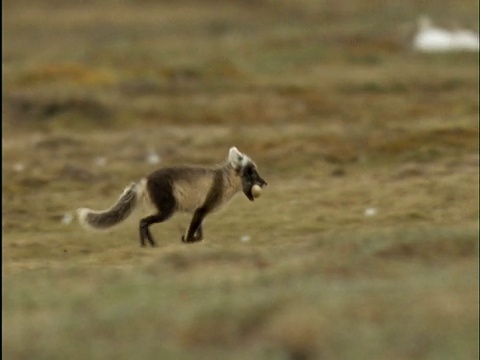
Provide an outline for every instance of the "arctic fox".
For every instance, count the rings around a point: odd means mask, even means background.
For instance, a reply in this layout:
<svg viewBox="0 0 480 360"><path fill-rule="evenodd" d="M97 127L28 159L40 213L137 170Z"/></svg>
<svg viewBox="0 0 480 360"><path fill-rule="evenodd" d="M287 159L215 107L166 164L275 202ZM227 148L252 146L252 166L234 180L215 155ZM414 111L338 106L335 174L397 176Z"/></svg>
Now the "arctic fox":
<svg viewBox="0 0 480 360"><path fill-rule="evenodd" d="M268 184L257 172L257 167L250 157L240 152L235 146L229 149L228 159L223 165L212 167L190 166L178 166L161 168L127 187L116 202L110 209L102 211L96 211L86 208L81 208L77 210L80 223L87 227L95 229L106 229L118 224L127 218L137 206L142 198L150 202L155 210L152 214L140 220L139 229L141 246L151 245L153 248L156 244L149 229L150 225L168 220L176 212L185 212L194 214L185 235L182 236L181 241L189 243L199 241L203 239L202 223L206 215L217 210L231 199L237 193L242 191L249 200L254 201L252 186L257 185L262 187Z"/></svg>

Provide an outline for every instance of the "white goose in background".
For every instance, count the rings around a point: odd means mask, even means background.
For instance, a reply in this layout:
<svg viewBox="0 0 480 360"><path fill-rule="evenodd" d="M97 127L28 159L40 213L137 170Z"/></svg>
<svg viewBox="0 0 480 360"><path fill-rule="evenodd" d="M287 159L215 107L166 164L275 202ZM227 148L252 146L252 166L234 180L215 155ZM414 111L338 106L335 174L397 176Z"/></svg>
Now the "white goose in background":
<svg viewBox="0 0 480 360"><path fill-rule="evenodd" d="M415 50L422 52L435 52L458 51L479 51L479 38L477 34L469 30L459 29L452 31L433 26L432 21L427 17L423 16L418 19L418 31L413 40L413 46Z"/></svg>
<svg viewBox="0 0 480 360"><path fill-rule="evenodd" d="M414 49L424 52L429 52L452 51L452 36L450 31L440 28L433 26L432 21L427 17L423 16L418 19L418 31L415 36L413 40L413 45Z"/></svg>
<svg viewBox="0 0 480 360"><path fill-rule="evenodd" d="M480 47L479 34L473 31L456 27L452 32L453 45L454 49L462 51L479 51Z"/></svg>

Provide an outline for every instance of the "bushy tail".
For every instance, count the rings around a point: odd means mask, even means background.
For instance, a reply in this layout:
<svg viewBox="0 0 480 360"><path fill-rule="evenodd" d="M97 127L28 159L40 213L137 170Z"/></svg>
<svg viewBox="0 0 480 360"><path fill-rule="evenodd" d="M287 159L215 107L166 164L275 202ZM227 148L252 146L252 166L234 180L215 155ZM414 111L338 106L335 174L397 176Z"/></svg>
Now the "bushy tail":
<svg viewBox="0 0 480 360"><path fill-rule="evenodd" d="M96 211L86 208L81 208L77 209L78 218L80 223L85 227L99 230L106 229L118 224L128 218L136 207L142 194L143 188L139 183L133 183L124 190L115 204L110 209L102 211Z"/></svg>

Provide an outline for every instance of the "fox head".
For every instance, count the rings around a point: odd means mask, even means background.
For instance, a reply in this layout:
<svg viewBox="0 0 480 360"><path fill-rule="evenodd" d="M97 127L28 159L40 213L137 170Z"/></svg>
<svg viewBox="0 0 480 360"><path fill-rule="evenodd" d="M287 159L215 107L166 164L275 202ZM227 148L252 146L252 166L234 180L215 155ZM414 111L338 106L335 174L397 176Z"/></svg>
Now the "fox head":
<svg viewBox="0 0 480 360"><path fill-rule="evenodd" d="M229 155L228 159L233 168L237 171L241 179L242 185L242 191L250 201L254 201L254 197L252 194L252 188L254 185L258 185L262 187L267 185L267 183L258 173L256 164L252 160L251 158L244 154L239 151L236 147L232 147L229 151Z"/></svg>

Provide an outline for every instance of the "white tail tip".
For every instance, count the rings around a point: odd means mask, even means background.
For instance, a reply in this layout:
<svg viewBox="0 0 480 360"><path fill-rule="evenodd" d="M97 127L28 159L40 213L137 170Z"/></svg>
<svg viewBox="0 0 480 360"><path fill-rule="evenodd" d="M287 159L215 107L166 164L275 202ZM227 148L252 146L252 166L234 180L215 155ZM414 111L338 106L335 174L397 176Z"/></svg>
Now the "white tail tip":
<svg viewBox="0 0 480 360"><path fill-rule="evenodd" d="M91 210L87 208L80 208L76 210L78 217L79 223L86 228L91 228L86 219Z"/></svg>

